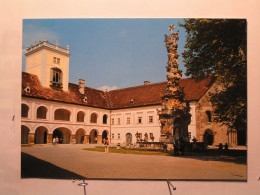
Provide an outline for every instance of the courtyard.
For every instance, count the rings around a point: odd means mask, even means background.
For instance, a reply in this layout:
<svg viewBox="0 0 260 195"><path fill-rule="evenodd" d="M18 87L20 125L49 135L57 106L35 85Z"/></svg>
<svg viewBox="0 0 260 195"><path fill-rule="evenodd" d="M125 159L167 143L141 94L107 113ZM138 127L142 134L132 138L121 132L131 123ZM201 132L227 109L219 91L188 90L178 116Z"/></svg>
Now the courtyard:
<svg viewBox="0 0 260 195"><path fill-rule="evenodd" d="M218 155L203 155L174 156L152 155L127 154L113 153L106 154L102 152L83 150L83 148L92 148L99 145L93 144L89 145L83 144L61 144L57 147L48 144L46 145L34 145L31 147L22 147L21 162L21 178L42 178L65 179L87 178L88 179L131 179L160 180L164 179L181 180L208 180L243 181L247 181L247 163L246 152L242 155Z"/></svg>

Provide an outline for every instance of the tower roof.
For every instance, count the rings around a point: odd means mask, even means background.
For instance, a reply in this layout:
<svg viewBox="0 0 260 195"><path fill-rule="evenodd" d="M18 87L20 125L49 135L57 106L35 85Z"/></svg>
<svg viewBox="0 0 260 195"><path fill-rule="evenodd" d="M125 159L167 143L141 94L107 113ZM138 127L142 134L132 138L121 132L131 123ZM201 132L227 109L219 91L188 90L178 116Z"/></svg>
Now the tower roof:
<svg viewBox="0 0 260 195"><path fill-rule="evenodd" d="M35 44L30 46L31 47L27 46L25 56L27 56L35 52L45 48L46 49L48 49L62 54L68 56L70 56L69 50L69 46L67 44L67 48L66 48L59 46L58 41L56 41L56 44L55 44L48 42L45 38L43 41L35 42Z"/></svg>

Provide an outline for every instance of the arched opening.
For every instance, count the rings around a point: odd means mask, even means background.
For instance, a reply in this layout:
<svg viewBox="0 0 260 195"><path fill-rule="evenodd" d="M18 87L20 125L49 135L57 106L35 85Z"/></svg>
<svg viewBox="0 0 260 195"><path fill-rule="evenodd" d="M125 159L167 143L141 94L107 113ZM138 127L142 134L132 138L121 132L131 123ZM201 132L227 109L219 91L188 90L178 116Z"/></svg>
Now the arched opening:
<svg viewBox="0 0 260 195"><path fill-rule="evenodd" d="M47 142L47 133L48 131L46 127L40 126L42 127L38 127L35 132L34 143L37 144L46 144Z"/></svg>
<svg viewBox="0 0 260 195"><path fill-rule="evenodd" d="M21 117L28 118L29 106L25 104L22 104L21 107Z"/></svg>
<svg viewBox="0 0 260 195"><path fill-rule="evenodd" d="M47 117L46 118L47 114L47 108L43 106L39 106L41 107L38 107L37 112L37 118L40 119L46 119Z"/></svg>
<svg viewBox="0 0 260 195"><path fill-rule="evenodd" d="M54 116L54 120L57 120L70 121L70 111L65 109L59 109L55 110Z"/></svg>
<svg viewBox="0 0 260 195"><path fill-rule="evenodd" d="M92 144L97 144L97 138L98 134L97 130L93 129L94 130L91 130L89 137L89 143Z"/></svg>
<svg viewBox="0 0 260 195"><path fill-rule="evenodd" d="M85 113L83 111L79 111L77 114L77 122L84 122Z"/></svg>
<svg viewBox="0 0 260 195"><path fill-rule="evenodd" d="M30 130L27 126L22 125L21 128L21 144L28 144L28 138Z"/></svg>
<svg viewBox="0 0 260 195"><path fill-rule="evenodd" d="M127 133L126 136L126 145L131 145L132 143L132 134L131 133Z"/></svg>
<svg viewBox="0 0 260 195"><path fill-rule="evenodd" d="M96 113L92 113L90 119L90 123L97 123L97 114Z"/></svg>
<svg viewBox="0 0 260 195"><path fill-rule="evenodd" d="M212 118L211 111L206 111L208 121L207 119L207 122L212 122Z"/></svg>
<svg viewBox="0 0 260 195"><path fill-rule="evenodd" d="M70 142L71 133L69 129L65 128L58 128L53 131L53 135L52 139L57 137L59 139L59 143L62 144L69 144Z"/></svg>
<svg viewBox="0 0 260 195"><path fill-rule="evenodd" d="M62 72L59 68L52 68L50 72L51 73L50 78L50 82L52 87L62 88L63 73Z"/></svg>
<svg viewBox="0 0 260 195"><path fill-rule="evenodd" d="M84 143L84 139L85 133L84 129L78 129L75 136L76 142L76 144L83 144Z"/></svg>
<svg viewBox="0 0 260 195"><path fill-rule="evenodd" d="M212 131L213 130L207 129L209 130L206 130L203 136L203 140L205 144L206 143L208 145L212 145L214 141L214 135Z"/></svg>
<svg viewBox="0 0 260 195"><path fill-rule="evenodd" d="M104 139L108 138L108 131L106 130L105 129L102 133L102 143L104 143Z"/></svg>
<svg viewBox="0 0 260 195"><path fill-rule="evenodd" d="M108 119L107 115L103 115L103 124L107 124L107 117Z"/></svg>

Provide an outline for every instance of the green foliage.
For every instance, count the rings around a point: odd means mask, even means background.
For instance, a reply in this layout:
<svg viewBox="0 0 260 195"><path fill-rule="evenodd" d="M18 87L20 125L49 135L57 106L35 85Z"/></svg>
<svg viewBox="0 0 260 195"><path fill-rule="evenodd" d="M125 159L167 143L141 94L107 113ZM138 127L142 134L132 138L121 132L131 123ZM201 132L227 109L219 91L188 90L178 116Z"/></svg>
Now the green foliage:
<svg viewBox="0 0 260 195"><path fill-rule="evenodd" d="M247 117L247 27L246 20L242 19L186 19L183 24L179 24L187 31L185 50L182 55L184 59L185 68L187 68L186 75L199 80L207 76L212 75L216 83L223 85L223 90L217 92L211 95L211 99L210 100L214 108L215 121L225 124L232 128L239 129L246 129Z"/></svg>

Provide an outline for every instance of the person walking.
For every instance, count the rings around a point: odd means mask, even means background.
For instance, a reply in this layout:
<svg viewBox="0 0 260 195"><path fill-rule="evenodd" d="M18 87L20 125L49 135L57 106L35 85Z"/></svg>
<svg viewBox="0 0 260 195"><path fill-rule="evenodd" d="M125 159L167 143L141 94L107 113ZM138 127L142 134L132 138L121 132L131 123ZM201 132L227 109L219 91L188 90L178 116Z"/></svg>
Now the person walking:
<svg viewBox="0 0 260 195"><path fill-rule="evenodd" d="M59 142L59 138L57 137L55 138L56 146L58 146Z"/></svg>
<svg viewBox="0 0 260 195"><path fill-rule="evenodd" d="M109 142L107 137L105 140L105 144L104 142L105 146L105 153L108 154L109 152Z"/></svg>
<svg viewBox="0 0 260 195"><path fill-rule="evenodd" d="M56 144L56 141L55 136L52 141L53 146L57 145Z"/></svg>

